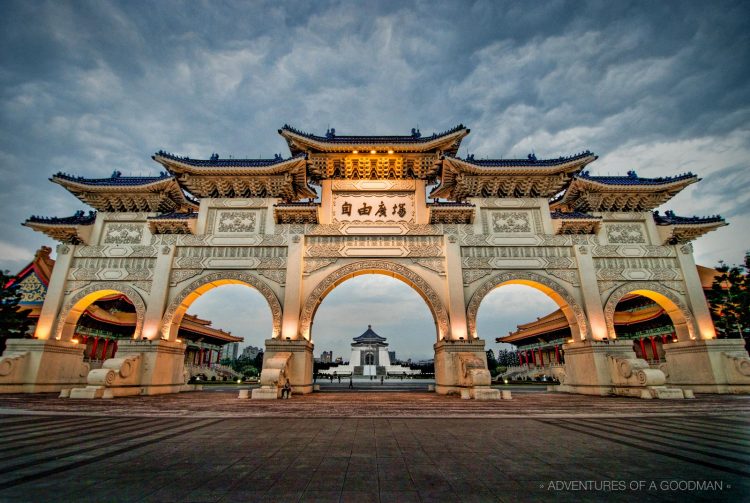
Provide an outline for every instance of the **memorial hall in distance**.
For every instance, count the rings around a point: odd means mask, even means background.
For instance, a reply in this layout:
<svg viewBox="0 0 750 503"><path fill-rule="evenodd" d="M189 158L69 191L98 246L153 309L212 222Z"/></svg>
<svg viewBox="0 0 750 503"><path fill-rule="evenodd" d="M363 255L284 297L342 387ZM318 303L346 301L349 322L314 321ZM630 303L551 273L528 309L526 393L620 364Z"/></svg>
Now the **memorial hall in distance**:
<svg viewBox="0 0 750 503"><path fill-rule="evenodd" d="M223 284L244 284L257 290L267 301L274 322L266 340L260 388L252 390L252 399L276 399L287 381L296 394L312 393L315 312L325 297L342 282L362 274L382 274L402 281L422 296L434 319L435 392L477 399L497 399L500 393L491 387L483 338L498 334L477 334L476 317L485 295L506 283L531 286L549 296L559 307L546 327L528 326L525 333L544 333L549 346L525 348L518 360L553 360L558 392L657 398L683 398L698 393L747 393L750 389L750 361L742 339L717 339L692 251L691 241L727 223L720 217L686 217L655 211L700 178L693 173L673 174L666 165L660 178L642 178L633 170L622 176L594 176L586 168L598 158L589 151L547 159L482 159L458 156L459 145L470 132L463 124L439 134L422 135L416 130L401 136L344 136L331 129L321 136L285 126L278 131L288 144L290 154L266 159L190 158L159 151L152 158L163 170L158 176L126 176L117 171L107 178L89 178L60 172L50 179L94 210L67 217L31 217L23 224L60 242L32 339L10 339L0 361L0 392L58 392L78 399L174 393L187 389L186 350L197 346L179 335L188 307L204 293ZM101 368L91 368L84 358L85 347L74 336L79 320L98 302L118 303L129 308L128 336L109 349ZM645 305L636 299L644 297L661 325L672 327L645 345L644 337L619 337L615 327L627 319L618 303L635 313ZM362 367L382 367L377 341L369 335L359 361Z"/></svg>

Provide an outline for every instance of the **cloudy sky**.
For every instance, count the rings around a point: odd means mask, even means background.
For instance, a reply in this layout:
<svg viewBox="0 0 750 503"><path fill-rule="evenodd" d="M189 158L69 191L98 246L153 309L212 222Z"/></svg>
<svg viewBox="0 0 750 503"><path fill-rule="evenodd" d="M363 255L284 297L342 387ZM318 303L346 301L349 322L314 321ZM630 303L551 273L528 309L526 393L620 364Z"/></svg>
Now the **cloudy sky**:
<svg viewBox="0 0 750 503"><path fill-rule="evenodd" d="M723 259L736 264L750 246L750 127L750 32L745 24L750 12L748 2L510 2L488 1L466 2L184 2L45 2L4 0L0 20L0 205L0 268L17 271L48 238L18 225L31 214L64 216L84 207L79 201L46 179L57 170L89 176L108 176L115 169L127 174L158 174L159 168L148 156L160 149L202 158L210 155L264 157L288 150L276 131L284 122L318 134L333 126L340 134L407 133L413 126L428 134L462 123L473 129L459 153L481 157L558 156L590 149L601 157L590 169L596 174L622 174L632 169L642 176L661 176L693 171L704 179L664 206L684 215L721 213L732 225L695 242L697 262L710 266ZM389 291L395 302L408 302L408 290Z"/></svg>

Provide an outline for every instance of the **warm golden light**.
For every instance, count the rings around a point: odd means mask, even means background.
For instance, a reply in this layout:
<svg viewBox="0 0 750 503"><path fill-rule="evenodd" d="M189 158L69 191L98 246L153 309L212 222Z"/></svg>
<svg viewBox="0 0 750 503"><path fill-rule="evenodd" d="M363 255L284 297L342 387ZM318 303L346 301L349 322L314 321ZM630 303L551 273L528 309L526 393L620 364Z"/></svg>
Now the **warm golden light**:
<svg viewBox="0 0 750 503"><path fill-rule="evenodd" d="M392 154L395 152L392 150L388 150L388 154Z"/></svg>
<svg viewBox="0 0 750 503"><path fill-rule="evenodd" d="M352 152L353 154L357 154L360 152L357 150L353 150Z"/></svg>
<svg viewBox="0 0 750 503"><path fill-rule="evenodd" d="M182 343L182 340L180 339L176 339L177 344L178 343Z"/></svg>
<svg viewBox="0 0 750 503"><path fill-rule="evenodd" d="M79 344L79 340L75 338L70 341L75 344Z"/></svg>
<svg viewBox="0 0 750 503"><path fill-rule="evenodd" d="M376 154L376 150L372 150L371 149L370 154Z"/></svg>

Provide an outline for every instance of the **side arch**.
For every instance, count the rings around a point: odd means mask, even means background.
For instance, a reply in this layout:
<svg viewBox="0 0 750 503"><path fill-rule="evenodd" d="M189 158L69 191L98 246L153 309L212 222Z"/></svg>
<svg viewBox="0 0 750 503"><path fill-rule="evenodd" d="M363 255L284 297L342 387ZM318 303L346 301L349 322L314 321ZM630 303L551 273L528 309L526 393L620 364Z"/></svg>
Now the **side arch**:
<svg viewBox="0 0 750 503"><path fill-rule="evenodd" d="M115 294L123 294L132 302L136 312L136 325L133 338L140 338L146 311L146 306L140 294L132 287L116 282L105 282L90 285L75 293L64 305L57 319L54 338L67 341L72 339L78 320L85 310L94 302L104 297Z"/></svg>
<svg viewBox="0 0 750 503"><path fill-rule="evenodd" d="M566 290L562 285L544 276L532 272L516 271L508 271L494 275L480 286L471 297L467 309L467 320L468 330L471 338L477 338L476 327L476 320L479 307L484 297L496 288L506 284L520 284L532 287L546 294L556 302L565 315L571 328L571 332L574 340L582 340L586 338L589 332L589 326L584 311L576 301Z"/></svg>
<svg viewBox="0 0 750 503"><path fill-rule="evenodd" d="M615 334L614 325L614 316L617 305L623 297L631 293L641 295L652 300L665 309L675 328L675 332L679 341L685 341L697 338L693 317L689 310L681 300L665 287L655 282L639 282L637 283L626 283L616 288L610 295L604 307L605 320L607 325L608 333Z"/></svg>
<svg viewBox="0 0 750 503"><path fill-rule="evenodd" d="M408 268L395 262L375 260L366 260L348 264L336 270L323 279L313 290L305 301L301 314L300 321L299 335L305 339L310 340L311 325L316 311L323 300L336 286L350 278L365 274L382 274L396 278L412 287L426 302L434 317L437 329L437 340L449 338L450 333L448 312L437 293L420 275Z"/></svg>
<svg viewBox="0 0 750 503"><path fill-rule="evenodd" d="M229 284L244 284L255 289L263 295L271 309L273 328L272 338L278 338L281 331L282 313L282 307L275 293L266 283L253 274L237 271L217 271L198 278L182 288L169 304L162 318L161 337L170 340L176 339L179 326L185 313L192 302L205 292L222 285Z"/></svg>

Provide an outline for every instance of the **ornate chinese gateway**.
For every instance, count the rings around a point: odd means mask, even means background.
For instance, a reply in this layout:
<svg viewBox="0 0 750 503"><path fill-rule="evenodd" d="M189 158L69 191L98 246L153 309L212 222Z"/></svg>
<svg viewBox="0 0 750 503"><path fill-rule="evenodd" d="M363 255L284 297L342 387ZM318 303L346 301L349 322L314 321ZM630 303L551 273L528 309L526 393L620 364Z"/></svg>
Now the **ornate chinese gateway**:
<svg viewBox="0 0 750 503"><path fill-rule="evenodd" d="M185 346L176 336L188 306L204 292L226 283L242 283L257 289L268 301L274 324L268 336L260 389L254 390L253 398L276 398L287 379L297 394L312 392L314 317L320 302L340 283L361 274L385 274L405 282L424 298L435 320L436 391L481 399L496 398L486 365L485 344L476 331L476 315L482 299L495 288L510 283L532 286L553 298L564 313L573 338L564 345L565 366L560 368L561 391L646 397L683 397L685 391L730 393L750 390L750 361L741 340L717 340L688 241L725 224L720 217L702 218L660 217L652 212L699 178L690 173L672 177L592 176L584 169L597 158L590 152L553 159L481 159L457 157L459 145L470 130L462 126L432 136L339 136L332 130L320 137L285 126L278 131L289 145L291 157L260 160L211 158L202 161L158 151L152 158L166 170L156 177L128 177L116 172L109 178L93 179L59 173L51 178L98 212L65 218L33 217L23 224L62 242L33 340L11 340L0 362L0 389L5 392L71 390L72 396L95 397L178 392L184 384L183 361ZM101 369L89 370L72 336L79 317L92 302L114 293L126 295L138 313L135 333ZM632 341L618 341L612 325L616 303L631 293L647 296L662 306L672 319L678 341L666 346L666 363L655 369L634 354Z"/></svg>

